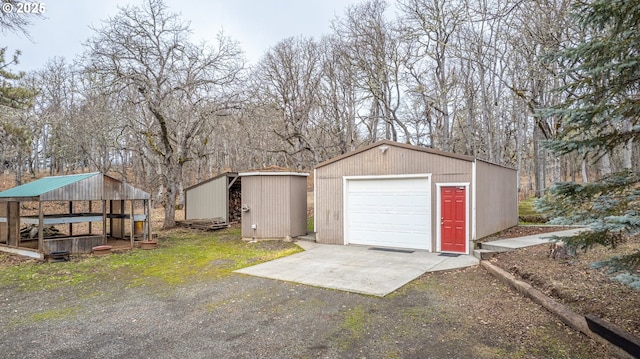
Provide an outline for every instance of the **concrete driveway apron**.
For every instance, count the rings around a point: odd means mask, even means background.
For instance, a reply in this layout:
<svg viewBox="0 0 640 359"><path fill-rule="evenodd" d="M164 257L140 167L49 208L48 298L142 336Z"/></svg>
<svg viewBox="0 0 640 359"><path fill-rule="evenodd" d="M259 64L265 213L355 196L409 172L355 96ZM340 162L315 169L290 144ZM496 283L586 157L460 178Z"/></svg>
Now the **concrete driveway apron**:
<svg viewBox="0 0 640 359"><path fill-rule="evenodd" d="M418 250L391 249L352 245L347 246L319 244L311 242L300 241L296 242L306 251L235 271L236 272L255 276L304 284L382 297L394 291L425 273L431 271L446 270L478 265L479 259L469 255L460 255L454 256Z"/></svg>

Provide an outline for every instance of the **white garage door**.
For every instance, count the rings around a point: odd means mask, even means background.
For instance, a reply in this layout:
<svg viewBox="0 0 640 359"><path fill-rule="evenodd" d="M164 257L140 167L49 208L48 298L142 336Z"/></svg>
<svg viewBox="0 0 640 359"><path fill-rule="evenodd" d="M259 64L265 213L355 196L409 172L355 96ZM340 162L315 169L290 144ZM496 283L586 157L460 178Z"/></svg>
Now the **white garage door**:
<svg viewBox="0 0 640 359"><path fill-rule="evenodd" d="M346 179L345 184L345 243L390 247L421 249L431 250L431 218L430 181L429 177L409 178L370 178Z"/></svg>

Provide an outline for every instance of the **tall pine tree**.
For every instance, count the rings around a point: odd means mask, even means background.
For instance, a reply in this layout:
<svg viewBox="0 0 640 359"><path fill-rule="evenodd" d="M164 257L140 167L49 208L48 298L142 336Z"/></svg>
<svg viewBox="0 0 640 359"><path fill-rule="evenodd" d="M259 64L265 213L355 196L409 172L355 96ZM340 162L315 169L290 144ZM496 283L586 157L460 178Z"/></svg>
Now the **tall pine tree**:
<svg viewBox="0 0 640 359"><path fill-rule="evenodd" d="M35 94L33 90L28 89L14 85L14 82L20 79L24 76L24 73L14 73L8 70L9 66L18 63L19 50L14 54L12 61L8 62L5 61L5 56L7 48L0 48L0 106L3 106L14 109L23 109L29 107Z"/></svg>
<svg viewBox="0 0 640 359"><path fill-rule="evenodd" d="M30 152L30 139L29 132L25 126L17 116L19 112L26 110L33 105L33 100L36 94L35 90L15 85L24 74L22 73L14 73L8 70L8 66L17 63L18 51L14 56L12 61L6 63L5 58L6 48L0 48L0 172L11 168L15 171L16 186L22 183L22 165L25 153Z"/></svg>
<svg viewBox="0 0 640 359"><path fill-rule="evenodd" d="M547 143L548 147L558 155L576 153L589 158L597 159L607 156L613 157L622 152L640 137L640 28L640 0L595 0L579 2L574 9L575 20L585 38L583 42L554 54L548 59L565 70L562 75L569 81L561 90L567 94L567 100L559 106L541 111L542 116L556 116L562 124L557 139ZM577 183L569 182L557 183L550 188L547 197L538 201L538 208L548 213L556 224L578 223L590 225L592 230L566 240L570 246L587 249L597 243L612 246L629 237L633 238L640 234L640 171L627 160L620 170L606 175L592 183ZM621 263L637 267L640 263L640 252L622 258Z"/></svg>

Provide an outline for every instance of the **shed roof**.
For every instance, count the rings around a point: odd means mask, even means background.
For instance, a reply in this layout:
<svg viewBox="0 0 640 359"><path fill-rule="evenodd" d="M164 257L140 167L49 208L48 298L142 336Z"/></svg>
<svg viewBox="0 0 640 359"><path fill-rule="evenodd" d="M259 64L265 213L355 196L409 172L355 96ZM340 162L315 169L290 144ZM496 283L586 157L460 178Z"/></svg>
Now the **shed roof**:
<svg viewBox="0 0 640 359"><path fill-rule="evenodd" d="M113 199L150 199L149 194L128 184L105 175L98 172L89 173L46 177L0 192L0 200L13 200L17 201L40 200L93 200L102 199L106 200Z"/></svg>
<svg viewBox="0 0 640 359"><path fill-rule="evenodd" d="M470 162L474 162L475 158L471 156L463 155L437 150L430 148L401 143L388 140L382 140L356 150L346 153L320 163L315 166L315 168L319 168L341 160L348 157L353 156L371 149L377 147L384 145L397 147L417 151L458 159Z"/></svg>
<svg viewBox="0 0 640 359"><path fill-rule="evenodd" d="M99 174L99 172L90 173L69 175L45 177L4 191L0 193L0 198L32 197L37 197L43 194L66 186L83 180L87 178L92 177Z"/></svg>
<svg viewBox="0 0 640 359"><path fill-rule="evenodd" d="M302 172L284 172L262 171L255 171L253 172L243 172L239 174L241 177L256 176L291 176L308 177L310 173Z"/></svg>
<svg viewBox="0 0 640 359"><path fill-rule="evenodd" d="M238 177L238 173L236 172L225 172L216 176L200 182L185 188L184 191L187 191L213 181L218 180L218 179L223 177L234 178Z"/></svg>

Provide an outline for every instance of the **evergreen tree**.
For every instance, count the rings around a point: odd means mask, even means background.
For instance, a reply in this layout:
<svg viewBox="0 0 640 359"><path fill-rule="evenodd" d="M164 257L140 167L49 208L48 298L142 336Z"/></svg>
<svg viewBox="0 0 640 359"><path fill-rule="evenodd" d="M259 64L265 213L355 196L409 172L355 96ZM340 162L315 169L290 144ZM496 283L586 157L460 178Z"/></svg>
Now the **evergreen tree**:
<svg viewBox="0 0 640 359"><path fill-rule="evenodd" d="M579 2L574 9L573 16L584 36L584 41L552 55L548 59L564 70L562 74L569 81L560 90L568 94L566 101L557 107L540 111L541 116L556 116L560 121L561 125L557 138L547 143L548 147L558 155L577 153L585 157L598 159L605 155L614 155L637 140L640 135L640 126L638 122L640 111L640 0L596 0ZM640 171L627 164L623 170L609 174L591 183L559 182L550 188L547 197L538 201L538 208L548 213L556 224L589 224L592 231L566 239L567 245L587 249L597 243L613 247L622 240L636 237L640 231ZM622 258L619 263L636 267L640 264L640 252Z"/></svg>
<svg viewBox="0 0 640 359"><path fill-rule="evenodd" d="M18 50L13 56L12 61L8 62L5 61L6 48L0 48L0 106L2 106L14 109L24 109L29 107L35 94L32 90L17 86L13 83L25 75L21 72L16 74L6 69L13 64L17 64L20 53Z"/></svg>
<svg viewBox="0 0 640 359"><path fill-rule="evenodd" d="M27 130L23 123L19 120L18 115L21 111L24 111L31 107L36 93L34 90L15 85L15 83L25 74L21 73L14 73L8 70L7 67L17 63L18 51L10 62L5 61L6 48L0 48L0 172L11 168L16 172L16 184L21 184L21 167L24 156L30 149L30 138Z"/></svg>

